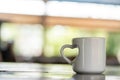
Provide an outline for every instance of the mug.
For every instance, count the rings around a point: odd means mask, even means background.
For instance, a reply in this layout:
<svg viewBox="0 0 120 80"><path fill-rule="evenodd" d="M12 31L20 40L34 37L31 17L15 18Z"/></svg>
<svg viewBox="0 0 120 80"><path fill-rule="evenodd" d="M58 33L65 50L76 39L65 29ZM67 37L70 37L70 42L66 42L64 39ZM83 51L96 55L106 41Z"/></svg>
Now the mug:
<svg viewBox="0 0 120 80"><path fill-rule="evenodd" d="M73 70L77 73L100 73L104 72L106 64L106 53L105 42L105 38L101 37L84 37L80 38L73 38L72 43L72 45L68 44L63 45L61 48L60 53L63 58L70 64L73 66ZM64 50L65 48L69 48L73 49L74 48L78 48L78 54L74 60L72 61L65 56L64 55Z"/></svg>

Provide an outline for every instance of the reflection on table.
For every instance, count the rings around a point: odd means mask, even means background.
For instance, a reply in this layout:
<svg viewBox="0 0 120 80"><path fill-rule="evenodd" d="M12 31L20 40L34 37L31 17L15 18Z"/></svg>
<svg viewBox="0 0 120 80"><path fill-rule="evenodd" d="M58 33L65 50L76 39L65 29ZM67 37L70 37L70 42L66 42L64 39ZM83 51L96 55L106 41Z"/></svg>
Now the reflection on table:
<svg viewBox="0 0 120 80"><path fill-rule="evenodd" d="M76 74L73 76L73 80L105 80L105 75L103 74Z"/></svg>
<svg viewBox="0 0 120 80"><path fill-rule="evenodd" d="M106 68L106 71L102 74L77 74L74 72L73 71L71 66L70 65L56 64L44 64L28 63L0 63L0 80L120 80L120 67L110 67L110 66Z"/></svg>

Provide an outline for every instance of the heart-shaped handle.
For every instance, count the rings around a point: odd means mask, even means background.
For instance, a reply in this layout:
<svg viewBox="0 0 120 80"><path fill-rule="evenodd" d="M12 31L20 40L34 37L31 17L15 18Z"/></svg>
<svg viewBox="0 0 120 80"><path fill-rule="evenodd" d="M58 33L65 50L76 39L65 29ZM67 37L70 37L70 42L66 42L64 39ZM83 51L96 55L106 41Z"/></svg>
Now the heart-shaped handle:
<svg viewBox="0 0 120 80"><path fill-rule="evenodd" d="M66 44L62 46L60 52L61 56L70 64L72 64L72 61L64 55L64 49L67 48L71 48L71 49L75 48L75 46L68 44Z"/></svg>

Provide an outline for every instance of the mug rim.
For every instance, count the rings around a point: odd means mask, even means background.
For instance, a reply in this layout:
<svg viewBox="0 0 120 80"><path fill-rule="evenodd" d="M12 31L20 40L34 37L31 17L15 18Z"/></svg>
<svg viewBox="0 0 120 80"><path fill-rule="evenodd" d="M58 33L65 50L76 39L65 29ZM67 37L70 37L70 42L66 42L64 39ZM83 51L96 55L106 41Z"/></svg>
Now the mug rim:
<svg viewBox="0 0 120 80"><path fill-rule="evenodd" d="M105 39L105 37L78 37L76 38L72 38L75 39Z"/></svg>

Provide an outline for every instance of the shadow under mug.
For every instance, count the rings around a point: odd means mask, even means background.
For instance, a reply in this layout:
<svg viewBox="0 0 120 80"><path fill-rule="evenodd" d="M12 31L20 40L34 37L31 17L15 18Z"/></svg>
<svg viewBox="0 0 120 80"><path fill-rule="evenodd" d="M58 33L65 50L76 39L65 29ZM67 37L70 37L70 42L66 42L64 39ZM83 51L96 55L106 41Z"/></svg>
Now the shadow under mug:
<svg viewBox="0 0 120 80"><path fill-rule="evenodd" d="M105 80L105 75L103 74L77 74L73 75L73 76L71 80Z"/></svg>
<svg viewBox="0 0 120 80"><path fill-rule="evenodd" d="M105 42L105 38L101 37L84 37L80 38L73 38L72 43L72 45L68 44L63 45L61 48L60 53L63 58L70 64L73 66L73 70L78 73L100 73L104 72L106 64L106 53ZM64 50L65 48L69 48L73 49L74 48L78 48L78 54L74 60L72 61L65 56L64 55Z"/></svg>

